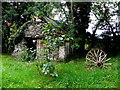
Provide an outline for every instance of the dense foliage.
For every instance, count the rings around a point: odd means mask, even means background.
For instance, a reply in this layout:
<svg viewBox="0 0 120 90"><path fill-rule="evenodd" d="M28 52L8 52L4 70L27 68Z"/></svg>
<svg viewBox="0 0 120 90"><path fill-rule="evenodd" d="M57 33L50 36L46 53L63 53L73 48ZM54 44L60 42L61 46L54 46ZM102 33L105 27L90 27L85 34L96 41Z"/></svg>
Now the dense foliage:
<svg viewBox="0 0 120 90"><path fill-rule="evenodd" d="M34 61L35 60L35 56L36 50L32 50L32 48L28 49L30 48L25 47L24 50L25 51L19 52L18 59L20 61L28 61L26 62L30 61Z"/></svg>
<svg viewBox="0 0 120 90"><path fill-rule="evenodd" d="M30 12L26 14L25 13L29 8L30 7L31 7L35 4L33 3L17 2L3 2L2 5L2 20L3 18L2 27L2 39L3 53L11 53L14 47L15 41L12 41L14 40L10 38L14 38L10 35L18 31L19 28L25 23L29 20L30 20L30 17L32 12ZM22 37L24 36L19 36Z"/></svg>
<svg viewBox="0 0 120 90"><path fill-rule="evenodd" d="M48 24L50 23L46 22L44 18L46 17L50 19L56 23L59 28L56 29L55 30L53 26L52 29L48 32L52 32L50 31L53 30L53 32L58 30L61 34L62 31L62 34L58 37L63 38L64 34L67 39L71 40L73 44L72 46L77 54L79 52L84 52L86 48L85 48L87 44L88 49L94 48L100 46L98 47L104 49L108 52L110 52L106 50L111 50L111 53L115 51L119 51L120 49L120 45L119 40L120 36L118 26L119 26L119 22L115 23L112 19L112 17L117 16L118 16L119 12L119 3L117 2L93 2L95 3L89 2L67 2L63 3L57 2L3 2L2 9L2 16L3 20L2 25L2 39L3 53L10 53L14 50L14 45L20 42L24 36L24 32L25 28L27 28L25 23L29 21L29 20L33 20L29 22L31 22L34 20L34 16L38 16L43 22ZM90 18L90 11L96 18L96 22L92 30L92 31L91 35L90 33L86 31L89 26L90 21L92 22ZM96 33L99 28L103 31L102 38L103 39L99 39L96 34ZM54 20L54 19L56 15L58 16L59 20ZM49 24L47 28L52 28ZM18 32L17 33L17 34L14 33Z"/></svg>

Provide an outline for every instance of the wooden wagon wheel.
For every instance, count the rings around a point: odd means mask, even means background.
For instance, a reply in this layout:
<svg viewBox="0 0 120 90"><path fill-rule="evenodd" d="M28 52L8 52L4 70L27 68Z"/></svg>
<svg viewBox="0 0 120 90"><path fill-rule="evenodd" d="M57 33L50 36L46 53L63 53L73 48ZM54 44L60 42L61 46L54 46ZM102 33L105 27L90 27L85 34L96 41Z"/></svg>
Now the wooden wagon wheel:
<svg viewBox="0 0 120 90"><path fill-rule="evenodd" d="M103 65L111 65L111 63L105 63L111 59L109 57L107 60L107 55L103 50L99 49L93 49L89 51L86 56L86 61L87 65L91 65L89 66L93 65L99 67L103 67Z"/></svg>

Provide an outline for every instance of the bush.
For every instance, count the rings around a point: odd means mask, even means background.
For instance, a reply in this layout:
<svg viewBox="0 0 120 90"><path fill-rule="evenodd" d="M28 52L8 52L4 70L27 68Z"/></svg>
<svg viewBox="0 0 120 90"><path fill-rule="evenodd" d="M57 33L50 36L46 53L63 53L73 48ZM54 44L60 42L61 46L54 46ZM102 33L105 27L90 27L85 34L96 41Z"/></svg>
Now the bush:
<svg viewBox="0 0 120 90"><path fill-rule="evenodd" d="M35 59L35 52L36 54L35 50L32 50L32 48L29 49L25 47L24 51L20 52L19 52L18 56L18 60L23 61L34 61Z"/></svg>

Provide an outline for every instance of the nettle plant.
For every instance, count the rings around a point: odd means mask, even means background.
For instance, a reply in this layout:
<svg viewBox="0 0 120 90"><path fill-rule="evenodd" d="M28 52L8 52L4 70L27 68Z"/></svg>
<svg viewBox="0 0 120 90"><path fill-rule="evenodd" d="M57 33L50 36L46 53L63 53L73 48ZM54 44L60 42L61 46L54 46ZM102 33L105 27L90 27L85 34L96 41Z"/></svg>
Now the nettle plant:
<svg viewBox="0 0 120 90"><path fill-rule="evenodd" d="M49 74L54 77L58 77L58 75L55 71L54 72L55 68L51 62L49 62L40 66L42 67L40 68L44 68L42 69L42 73L47 74Z"/></svg>
<svg viewBox="0 0 120 90"><path fill-rule="evenodd" d="M41 64L39 63L38 62L37 67L39 71L40 72L41 72L46 75L50 74L49 75L51 76L58 77L58 75L55 71L55 68L51 61L52 60L54 60L55 56L54 57L53 53L56 49L58 47L64 45L65 41L67 41L71 39L67 37L66 34L61 31L60 30L60 26L55 27L53 24L49 23L49 24L47 23L43 29L43 30L42 34L46 37L42 40L39 41L45 46L42 48L41 47L42 54L40 55L43 55L42 58L43 56L42 60L43 58L46 62L47 60L47 62Z"/></svg>
<svg viewBox="0 0 120 90"><path fill-rule="evenodd" d="M58 77L58 75L55 71L55 67L52 63L47 61L48 62L41 62L43 63L39 62L39 64L37 63L36 65L39 72L39 73L43 73L45 75L49 75L53 77Z"/></svg>

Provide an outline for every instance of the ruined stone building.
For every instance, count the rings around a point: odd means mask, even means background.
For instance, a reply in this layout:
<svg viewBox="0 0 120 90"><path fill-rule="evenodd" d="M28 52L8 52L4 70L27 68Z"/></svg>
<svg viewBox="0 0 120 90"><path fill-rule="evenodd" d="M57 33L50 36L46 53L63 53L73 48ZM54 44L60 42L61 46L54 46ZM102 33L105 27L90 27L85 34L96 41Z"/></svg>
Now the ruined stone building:
<svg viewBox="0 0 120 90"><path fill-rule="evenodd" d="M41 21L41 20L38 21L33 23L29 23L25 26L27 27L24 31L24 35L20 41L20 42L15 45L14 50L12 54L14 57L17 57L19 52L24 51L24 47L27 46L27 48L34 48L32 49L39 51L37 52L41 52L43 47L45 46L43 45L42 44L40 40L44 38L45 37L42 33L43 29L42 31L42 26L44 26L44 25ZM70 44L69 42L65 42L63 46L61 46L57 47L55 51L52 53L55 57L55 60L64 59L68 57L72 52L72 47L71 49ZM53 24L56 24L54 21ZM41 54L37 54L35 55L39 55ZM49 19L46 20L49 21Z"/></svg>

